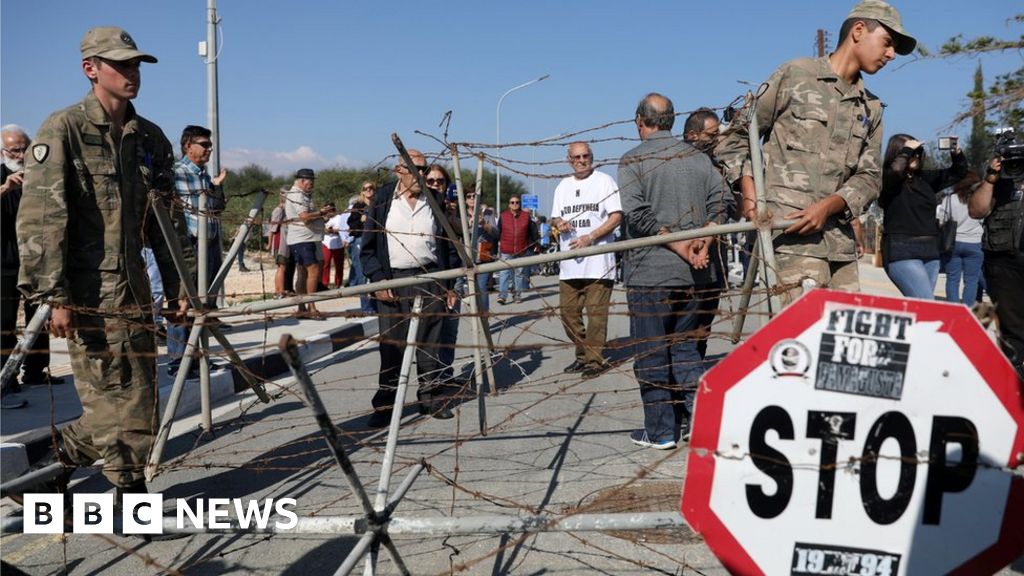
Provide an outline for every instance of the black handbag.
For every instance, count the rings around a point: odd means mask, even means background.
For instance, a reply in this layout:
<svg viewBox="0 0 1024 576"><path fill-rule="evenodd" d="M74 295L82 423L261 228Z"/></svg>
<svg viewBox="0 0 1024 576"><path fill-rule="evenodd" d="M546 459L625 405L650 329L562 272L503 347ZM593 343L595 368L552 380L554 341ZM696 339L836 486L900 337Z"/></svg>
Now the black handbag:
<svg viewBox="0 0 1024 576"><path fill-rule="evenodd" d="M957 234L957 221L952 217L951 210L951 198L953 194L951 193L946 195L945 220L939 225L939 249L940 253L944 254L952 252L955 246Z"/></svg>

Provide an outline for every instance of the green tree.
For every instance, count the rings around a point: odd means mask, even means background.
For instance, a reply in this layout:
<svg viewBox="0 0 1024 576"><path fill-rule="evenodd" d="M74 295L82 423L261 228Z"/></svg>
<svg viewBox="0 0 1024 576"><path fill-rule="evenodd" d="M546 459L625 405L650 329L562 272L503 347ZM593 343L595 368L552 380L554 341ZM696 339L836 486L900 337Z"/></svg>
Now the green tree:
<svg viewBox="0 0 1024 576"><path fill-rule="evenodd" d="M480 197L484 203L491 207L495 207L496 199L496 173L489 169L485 168L483 172L483 192ZM501 178L502 196L503 202L506 202L510 195L521 195L527 193L527 189L521 180L507 174L502 174ZM474 184L476 179L476 171L463 168L462 173L462 177L464 185Z"/></svg>
<svg viewBox="0 0 1024 576"><path fill-rule="evenodd" d="M222 241L226 246L234 237L239 226L247 215L252 206L256 193L266 189L270 194L264 204L263 213L269 215L269 211L277 204L277 192L283 183L281 179L275 179L267 168L254 164L249 164L238 170L229 170L223 186L228 204L222 216ZM257 227L248 235L247 246L251 249L258 249L261 241L261 230Z"/></svg>
<svg viewBox="0 0 1024 576"><path fill-rule="evenodd" d="M990 156L992 148L992 139L989 131L990 127L986 120L986 113L984 103L985 94L984 85L984 80L981 63L979 61L974 76L974 89L969 95L972 102L972 127L968 144L965 152L970 165L976 168L984 165Z"/></svg>
<svg viewBox="0 0 1024 576"><path fill-rule="evenodd" d="M266 189L270 194L264 203L261 216L264 221L268 219L271 211L278 205L280 189L291 186L293 180L288 177L274 177L267 168L254 164L250 164L236 171L229 171L224 184L226 196L228 200L227 207L222 216L225 231L222 239L226 246L233 239L238 227L250 211L255 192ZM347 169L333 168L317 170L315 187L313 192L315 202L319 206L331 200L339 211L347 209L349 200L358 195L363 182L369 180L380 186L396 179L390 170L366 167L359 169ZM502 189L503 201L513 194L522 195L528 190L518 178L502 174ZM495 172L485 168L483 201L491 207L495 206ZM262 232L258 227L249 236L247 243L249 249L256 250L262 245ZM475 182L475 172L463 170L463 181L467 186Z"/></svg>
<svg viewBox="0 0 1024 576"><path fill-rule="evenodd" d="M229 170L224 183L225 192L229 200L243 198L252 196L254 192L263 189L275 188L279 179L275 179L267 169L255 164L249 164L236 171Z"/></svg>
<svg viewBox="0 0 1024 576"><path fill-rule="evenodd" d="M329 201L334 202L339 211L344 211L348 206L349 200L358 195L363 181L369 180L373 181L379 185L384 184L377 172L370 168L360 169L342 169L332 168L317 171L317 176L314 189L314 197L318 205L325 203Z"/></svg>
<svg viewBox="0 0 1024 576"><path fill-rule="evenodd" d="M954 124L982 114L990 114L995 118L998 125L1015 128L1019 135L1024 119L1024 66L1011 72L997 76L987 90L978 90L977 85L970 95L972 100L971 108L955 117ZM1024 50L1024 34L1016 39L1002 39L991 36L981 36L971 39L964 39L961 34L947 41L940 47L934 57L944 58L970 56L982 56L989 53ZM1024 24L1024 14L1018 14L1010 18L1011 23ZM923 45L918 52L926 57L933 56Z"/></svg>

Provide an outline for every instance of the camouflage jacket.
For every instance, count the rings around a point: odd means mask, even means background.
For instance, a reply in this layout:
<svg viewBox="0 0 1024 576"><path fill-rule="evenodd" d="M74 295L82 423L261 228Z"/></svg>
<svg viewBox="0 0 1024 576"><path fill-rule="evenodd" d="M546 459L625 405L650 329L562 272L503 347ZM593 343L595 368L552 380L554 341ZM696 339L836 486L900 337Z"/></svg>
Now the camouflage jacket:
<svg viewBox="0 0 1024 576"><path fill-rule="evenodd" d="M766 202L773 215L780 217L834 194L845 200L849 212L830 217L822 232L805 236L785 235L776 239L777 252L803 255L836 261L855 261L855 242L850 219L859 216L879 194L881 182L882 103L864 87L862 79L849 86L833 72L827 57L813 59L798 59L782 65L767 81L756 101L758 126L763 139ZM729 128L716 149L716 155L726 168L727 178L732 185L743 176L751 174L748 125L737 120Z"/></svg>
<svg viewBox="0 0 1024 576"><path fill-rule="evenodd" d="M149 190L173 194L173 157L171 145L159 127L136 114L130 103L119 143L111 134L111 122L92 91L81 102L51 115L44 123L26 156L26 173L17 224L21 265L18 288L30 298L52 299L54 303L96 308L105 313L148 314L151 306L151 292L141 249L151 244L168 295L180 294L180 282L168 248L150 208ZM187 263L194 269L194 256L179 213L174 221Z"/></svg>

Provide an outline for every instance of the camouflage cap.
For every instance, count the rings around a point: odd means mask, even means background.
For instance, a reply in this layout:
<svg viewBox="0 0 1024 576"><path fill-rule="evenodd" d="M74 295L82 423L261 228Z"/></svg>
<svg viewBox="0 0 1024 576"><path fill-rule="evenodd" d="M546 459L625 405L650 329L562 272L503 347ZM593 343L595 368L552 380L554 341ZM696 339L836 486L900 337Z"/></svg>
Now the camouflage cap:
<svg viewBox="0 0 1024 576"><path fill-rule="evenodd" d="M895 51L901 55L910 54L916 46L917 40L907 33L902 26L901 18L897 9L882 0L864 0L853 7L846 19L863 18L876 20L883 25L893 34L895 42Z"/></svg>
<svg viewBox="0 0 1024 576"><path fill-rule="evenodd" d="M80 46L82 60L93 57L100 57L114 61L125 61L137 58L149 63L157 63L157 59L153 56L139 51L135 42L127 32L117 27L95 27L85 33Z"/></svg>

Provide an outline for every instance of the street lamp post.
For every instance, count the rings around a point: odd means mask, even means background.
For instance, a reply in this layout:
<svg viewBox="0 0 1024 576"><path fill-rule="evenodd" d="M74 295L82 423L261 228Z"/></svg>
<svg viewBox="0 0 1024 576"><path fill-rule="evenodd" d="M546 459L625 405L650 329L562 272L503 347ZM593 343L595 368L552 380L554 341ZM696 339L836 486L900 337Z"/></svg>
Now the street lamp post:
<svg viewBox="0 0 1024 576"><path fill-rule="evenodd" d="M515 91L547 79L550 75L546 74L542 76L514 87L506 91L499 99L497 104L496 121L496 150L500 143L500 113L502 104L505 97ZM496 163L496 202L495 209L499 215L502 209L501 198L500 169L500 164Z"/></svg>

